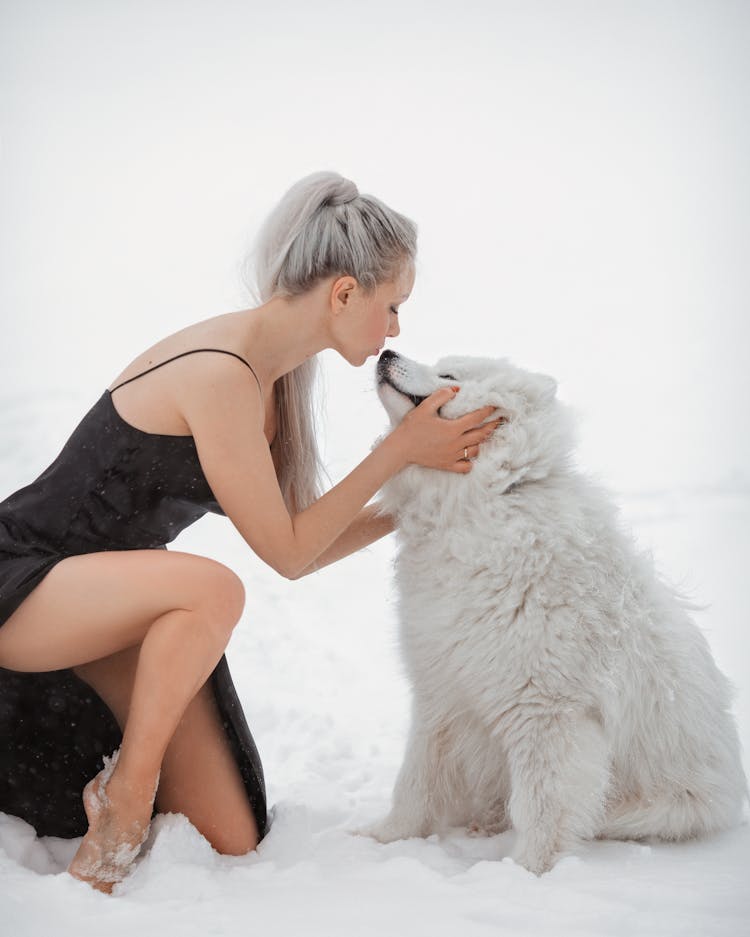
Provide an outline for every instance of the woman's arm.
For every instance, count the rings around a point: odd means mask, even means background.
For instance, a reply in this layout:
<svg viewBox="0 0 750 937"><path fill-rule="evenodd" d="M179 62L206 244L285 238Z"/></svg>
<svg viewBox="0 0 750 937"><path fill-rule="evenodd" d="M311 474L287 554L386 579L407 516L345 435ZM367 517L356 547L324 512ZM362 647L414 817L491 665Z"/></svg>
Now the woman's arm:
<svg viewBox="0 0 750 937"><path fill-rule="evenodd" d="M327 549L323 551L317 559L302 570L297 578L308 575L365 547L393 531L395 527L393 518L390 514L380 513L376 504L366 506L359 512L351 523Z"/></svg>
<svg viewBox="0 0 750 937"><path fill-rule="evenodd" d="M293 580L320 557L349 526L362 509L390 477L411 462L458 472L470 471L470 463L460 461L463 447L474 445L487 438L492 427L475 428L495 409L490 406L455 420L442 420L436 412L454 393L447 387L435 392L410 414L365 457L346 477L306 509L291 516L283 500L264 429L264 408L257 385L239 363L206 363L189 386L181 387L180 402L182 414L191 429L203 472L219 504L254 552L282 575Z"/></svg>

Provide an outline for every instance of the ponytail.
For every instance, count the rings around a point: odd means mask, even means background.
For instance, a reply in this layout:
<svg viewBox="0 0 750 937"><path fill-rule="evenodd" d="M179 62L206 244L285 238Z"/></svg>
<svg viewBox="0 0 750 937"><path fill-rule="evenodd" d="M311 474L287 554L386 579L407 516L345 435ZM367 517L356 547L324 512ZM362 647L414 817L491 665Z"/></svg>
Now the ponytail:
<svg viewBox="0 0 750 937"><path fill-rule="evenodd" d="M264 303L276 295L292 297L310 290L321 279L334 275L351 275L367 293L371 293L382 283L395 277L406 262L413 261L416 255L417 227L411 220L389 208L374 196L360 194L355 183L334 172L323 171L310 174L292 185L262 225L246 265L246 283L256 303ZM302 510L320 497L323 470L315 433L315 385L318 369L317 356L313 356L276 381L277 434L280 456L279 483L287 506L294 511Z"/></svg>

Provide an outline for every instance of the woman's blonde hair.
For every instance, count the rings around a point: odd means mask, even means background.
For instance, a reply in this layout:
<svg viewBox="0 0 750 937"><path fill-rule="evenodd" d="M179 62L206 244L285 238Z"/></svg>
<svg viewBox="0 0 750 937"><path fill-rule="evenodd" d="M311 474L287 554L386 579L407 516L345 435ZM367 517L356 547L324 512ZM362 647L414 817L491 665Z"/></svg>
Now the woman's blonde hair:
<svg viewBox="0 0 750 937"><path fill-rule="evenodd" d="M320 171L302 178L289 189L262 225L245 264L245 282L257 304L266 302L275 295L295 296L310 290L322 279L334 275L352 275L367 294L397 275L406 263L416 258L417 225L373 196L359 193L356 185L336 172ZM279 483L287 506L293 511L303 510L320 496L323 470L315 432L315 386L318 370L316 355L276 381L277 440L279 456Z"/></svg>

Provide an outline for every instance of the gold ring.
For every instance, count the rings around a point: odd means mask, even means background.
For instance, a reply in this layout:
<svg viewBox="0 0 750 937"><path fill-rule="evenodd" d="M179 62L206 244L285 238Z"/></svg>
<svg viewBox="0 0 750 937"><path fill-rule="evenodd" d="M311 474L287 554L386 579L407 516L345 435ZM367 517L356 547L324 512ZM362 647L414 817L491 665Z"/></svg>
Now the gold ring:
<svg viewBox="0 0 750 937"><path fill-rule="evenodd" d="M464 447L464 460L468 461L468 452L467 447Z"/></svg>

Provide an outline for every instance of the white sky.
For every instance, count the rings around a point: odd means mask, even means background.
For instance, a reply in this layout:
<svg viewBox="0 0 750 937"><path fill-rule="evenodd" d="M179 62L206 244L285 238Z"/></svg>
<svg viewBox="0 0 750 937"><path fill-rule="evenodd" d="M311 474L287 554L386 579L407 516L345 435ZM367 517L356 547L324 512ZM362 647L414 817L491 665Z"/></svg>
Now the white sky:
<svg viewBox="0 0 750 937"><path fill-rule="evenodd" d="M0 390L3 406L44 391L74 398L81 415L129 360L155 341L188 323L244 305L237 275L242 256L263 217L293 181L316 169L335 169L415 220L421 230L418 275L413 297L401 308L402 335L390 346L422 361L455 352L502 356L559 378L561 396L581 412L581 460L606 481L626 489L730 484L750 487L748 324L750 217L750 5L742 2L392 2L237 2L0 0L0 306L3 361ZM372 366L354 370L327 352L328 457L335 477L361 459L386 422L372 389Z"/></svg>

